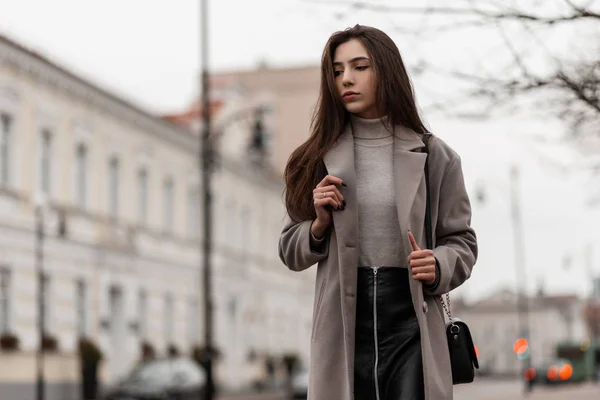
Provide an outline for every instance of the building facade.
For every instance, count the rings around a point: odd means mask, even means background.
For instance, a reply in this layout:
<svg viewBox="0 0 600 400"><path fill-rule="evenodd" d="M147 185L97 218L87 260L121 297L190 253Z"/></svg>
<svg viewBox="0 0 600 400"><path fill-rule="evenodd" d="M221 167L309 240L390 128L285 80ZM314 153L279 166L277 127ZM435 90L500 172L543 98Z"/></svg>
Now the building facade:
<svg viewBox="0 0 600 400"><path fill-rule="evenodd" d="M518 376L523 369L523 361L518 358L514 351L514 343L523 335L519 320L518 307L518 296L511 290L501 290L473 304L456 303L452 308L453 316L460 318L468 324L479 353L480 372L484 374L507 376ZM528 311L525 318L528 322L530 334L528 340L530 348L531 361L535 364L549 360L555 357L556 346L563 342L579 342L587 336L586 326L583 314L584 300L574 295L547 295L542 292L527 299Z"/></svg>
<svg viewBox="0 0 600 400"><path fill-rule="evenodd" d="M222 73L216 74L213 80L213 86L223 91L216 94L221 96L223 92L234 93L248 104L254 105L261 104L269 104L269 112L266 118L273 131L269 138L270 142L269 160L276 170L282 174L290 154L307 139L310 133L310 125L318 97L320 80L320 68L317 64L304 67L284 68L273 68L263 67L253 70Z"/></svg>
<svg viewBox="0 0 600 400"><path fill-rule="evenodd" d="M150 114L67 71L47 59L5 37L0 37L0 324L1 334L13 333L20 340L20 351L0 354L0 389L33 383L35 378L35 353L39 345L37 300L38 296L36 246L40 245L35 231L43 215L44 331L58 342L58 353L47 353L47 377L51 385L78 380L76 346L81 336L97 341L105 356L102 371L103 381L109 383L127 373L140 358L140 343L149 341L161 355L171 344L184 354L203 342L202 274L200 192L197 135ZM222 354L217 366L217 376L222 386L235 387L247 385L257 373L248 354L279 356L284 353L295 353L305 360L308 353L313 288L310 273L299 278L285 269L277 257L277 242L285 213L281 204L282 182L277 175L245 158L232 158L221 143L226 142L231 150L249 141L239 130L244 126L233 126L222 130L217 145L222 149L214 173L214 243L213 266L216 345ZM229 130L239 138L238 143L227 142Z"/></svg>

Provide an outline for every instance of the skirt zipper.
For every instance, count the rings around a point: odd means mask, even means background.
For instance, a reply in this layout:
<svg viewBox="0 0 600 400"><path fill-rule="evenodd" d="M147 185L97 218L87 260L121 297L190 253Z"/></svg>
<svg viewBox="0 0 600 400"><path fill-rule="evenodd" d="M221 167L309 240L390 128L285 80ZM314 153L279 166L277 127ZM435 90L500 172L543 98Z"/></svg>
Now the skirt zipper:
<svg viewBox="0 0 600 400"><path fill-rule="evenodd" d="M378 338L377 307L377 288L378 284L377 279L377 275L378 267L373 267L374 277L374 286L373 303L374 325L374 345L375 351L374 374L375 392L376 396L376 400L380 400L379 388L378 379L378 362L379 358L378 345Z"/></svg>

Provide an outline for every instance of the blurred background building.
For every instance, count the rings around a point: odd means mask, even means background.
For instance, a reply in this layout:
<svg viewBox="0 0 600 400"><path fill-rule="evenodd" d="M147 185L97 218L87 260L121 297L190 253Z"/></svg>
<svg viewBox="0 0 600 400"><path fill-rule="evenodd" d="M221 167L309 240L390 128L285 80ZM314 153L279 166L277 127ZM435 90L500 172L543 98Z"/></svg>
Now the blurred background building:
<svg viewBox="0 0 600 400"><path fill-rule="evenodd" d="M233 144L240 141L239 135L246 128L254 110L263 110L265 122L269 128L265 133L266 159L278 175L282 175L288 158L292 151L307 139L310 129L311 119L319 91L320 69L318 65L299 67L270 67L264 64L257 68L224 72L218 72L212 75L212 101L215 111L214 129L218 132L227 129L227 134L222 137L223 143L221 147L237 158L246 148ZM197 133L201 122L199 100L183 112L164 116L167 118ZM232 133L232 126L244 124L243 130Z"/></svg>
<svg viewBox="0 0 600 400"><path fill-rule="evenodd" d="M0 37L0 112L2 124L0 163L0 270L2 297L0 312L0 329L17 337L21 351L1 355L11 360L0 364L0 388L35 381L35 353L40 344L37 332L36 237L36 208L43 213L44 236L43 253L45 316L46 377L50 383L61 384L78 381L77 343L82 336L98 343L105 356L103 378L108 383L126 374L141 357L141 345L146 344L161 356L170 351L189 354L194 346L202 346L201 286L198 145L197 130L178 126L181 116L156 117L73 74L5 37ZM310 275L290 275L277 258L277 242L284 215L281 202L282 182L268 162L268 135L280 128L268 122L268 110L257 112L274 101L230 98L213 111L223 124L216 140L220 150L215 173L215 336L220 358L216 368L220 384L233 387L245 385L260 377L265 358L292 354L306 360L311 325L312 283Z"/></svg>
<svg viewBox="0 0 600 400"><path fill-rule="evenodd" d="M518 306L516 291L507 289L496 292L474 303L466 304L460 301L454 302L453 312L468 323L479 352L480 373L487 375L510 377L518 377L522 371L520 359L515 356L514 343L520 336L515 311ZM579 342L588 335L583 310L585 301L576 295L550 295L540 289L536 295L528 298L528 320L530 327L530 336L529 341L530 353L534 355L536 363L550 361L554 356L558 345L567 342Z"/></svg>

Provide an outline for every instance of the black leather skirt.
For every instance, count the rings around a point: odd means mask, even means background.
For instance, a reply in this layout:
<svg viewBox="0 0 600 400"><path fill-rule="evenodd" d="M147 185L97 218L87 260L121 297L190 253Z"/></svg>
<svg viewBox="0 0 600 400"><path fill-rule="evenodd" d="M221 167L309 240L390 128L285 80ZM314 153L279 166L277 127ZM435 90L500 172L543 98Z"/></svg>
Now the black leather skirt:
<svg viewBox="0 0 600 400"><path fill-rule="evenodd" d="M356 400L424 400L423 368L421 350L419 326L411 298L407 268L395 267L359 267L358 272L355 344L354 391Z"/></svg>

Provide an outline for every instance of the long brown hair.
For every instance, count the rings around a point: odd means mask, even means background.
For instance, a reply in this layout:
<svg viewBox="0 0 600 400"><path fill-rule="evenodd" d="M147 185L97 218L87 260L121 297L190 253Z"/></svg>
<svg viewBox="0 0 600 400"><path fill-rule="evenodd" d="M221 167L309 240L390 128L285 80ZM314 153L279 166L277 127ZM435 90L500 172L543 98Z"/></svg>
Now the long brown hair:
<svg viewBox="0 0 600 400"><path fill-rule="evenodd" d="M322 54L320 91L318 101L311 121L311 134L307 141L297 148L291 155L284 171L285 187L285 203L289 216L295 221L313 220L317 215L314 209L312 192L314 188L325 176L327 172L323 160L324 155L331 149L342 134L345 126L349 121L349 114L342 102L335 83L333 63L334 54L338 46L353 39L359 39L365 47L375 67L377 108L385 112L391 125L403 125L420 134L428 132L419 115L414 96L412 85L397 46L387 34L373 27L356 25L343 31L336 32L329 39Z"/></svg>

